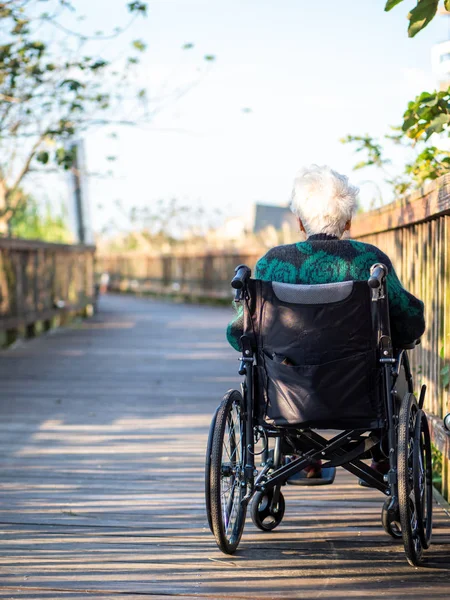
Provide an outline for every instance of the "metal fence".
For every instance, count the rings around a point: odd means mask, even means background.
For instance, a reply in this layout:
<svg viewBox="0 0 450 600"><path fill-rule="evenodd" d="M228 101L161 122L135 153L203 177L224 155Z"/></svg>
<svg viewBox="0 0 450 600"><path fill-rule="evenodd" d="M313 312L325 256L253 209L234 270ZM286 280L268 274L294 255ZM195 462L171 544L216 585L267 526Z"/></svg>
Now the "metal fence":
<svg viewBox="0 0 450 600"><path fill-rule="evenodd" d="M82 312L86 307L94 302L94 247L77 245L54 244L27 240L0 238L0 337L6 342L23 333L32 335L37 324L45 328L49 327L55 317L61 318L69 313Z"/></svg>

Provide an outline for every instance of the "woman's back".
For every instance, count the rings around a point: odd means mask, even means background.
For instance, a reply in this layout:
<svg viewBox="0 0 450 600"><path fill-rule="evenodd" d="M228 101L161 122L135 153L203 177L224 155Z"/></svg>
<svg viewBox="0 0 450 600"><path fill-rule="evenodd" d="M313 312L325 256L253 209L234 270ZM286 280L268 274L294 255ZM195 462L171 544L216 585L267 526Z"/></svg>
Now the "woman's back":
<svg viewBox="0 0 450 600"><path fill-rule="evenodd" d="M333 283L345 281L365 281L369 278L371 266L376 263L384 263L388 269L387 279L390 309L392 337L396 344L409 343L420 337L424 333L423 303L405 290L399 280L389 258L375 246L350 239L341 240L328 234L317 234L311 236L304 242L276 247L270 250L258 261L253 276L257 279L295 284L312 284ZM228 340L233 347L238 349L242 326L241 317L240 315L230 324L227 334Z"/></svg>

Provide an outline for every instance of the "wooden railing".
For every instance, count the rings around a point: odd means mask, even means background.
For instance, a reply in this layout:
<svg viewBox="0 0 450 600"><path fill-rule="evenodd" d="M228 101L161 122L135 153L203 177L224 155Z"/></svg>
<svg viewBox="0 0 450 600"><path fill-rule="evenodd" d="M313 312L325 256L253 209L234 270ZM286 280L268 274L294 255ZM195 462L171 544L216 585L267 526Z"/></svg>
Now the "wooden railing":
<svg viewBox="0 0 450 600"><path fill-rule="evenodd" d="M379 247L390 257L400 279L405 287L425 303L426 330L421 343L411 354L412 362L415 373L415 382L418 392L422 383L427 385L426 407L431 419L434 445L443 453L443 495L450 499L450 436L443 428L442 419L450 410L449 378L450 368L450 176L444 176L421 192L355 219L352 229L352 237Z"/></svg>
<svg viewBox="0 0 450 600"><path fill-rule="evenodd" d="M227 299L231 300L232 296L230 282L236 266L241 263L246 264L253 268L257 260L264 251L256 252L237 252L210 251L201 253L174 252L166 255L156 254L141 254L133 252L116 255L98 255L97 260L97 272L109 273L110 279L108 288L114 291L133 291L154 294L187 297L191 299Z"/></svg>
<svg viewBox="0 0 450 600"><path fill-rule="evenodd" d="M94 303L94 247L75 245L54 244L27 240L0 238L0 345L13 341L18 335L32 335L40 328L47 329L57 321L61 321L70 314L81 313Z"/></svg>

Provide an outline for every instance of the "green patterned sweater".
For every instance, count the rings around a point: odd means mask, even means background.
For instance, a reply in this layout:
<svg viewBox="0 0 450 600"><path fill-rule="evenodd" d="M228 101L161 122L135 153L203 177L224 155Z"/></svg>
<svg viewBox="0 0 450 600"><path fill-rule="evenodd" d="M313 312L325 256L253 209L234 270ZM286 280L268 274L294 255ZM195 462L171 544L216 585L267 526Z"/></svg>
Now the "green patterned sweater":
<svg viewBox="0 0 450 600"><path fill-rule="evenodd" d="M390 309L391 333L395 344L409 343L421 337L425 328L423 303L404 289L397 276L390 260L382 251L372 245L348 239L344 240L325 234L311 235L305 242L275 247L270 250L257 262L253 276L257 279L296 284L317 284L339 282L351 280L361 281L369 279L371 265L380 262L388 267L387 283ZM240 306L238 312L227 328L227 338L232 347L239 351L239 340L242 335L243 321L243 310Z"/></svg>

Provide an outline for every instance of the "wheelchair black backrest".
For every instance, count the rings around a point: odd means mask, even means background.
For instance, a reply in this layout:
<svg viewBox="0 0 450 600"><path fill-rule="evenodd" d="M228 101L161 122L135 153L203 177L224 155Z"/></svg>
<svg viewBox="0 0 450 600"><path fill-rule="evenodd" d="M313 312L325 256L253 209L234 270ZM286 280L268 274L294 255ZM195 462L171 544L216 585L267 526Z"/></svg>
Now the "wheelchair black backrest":
<svg viewBox="0 0 450 600"><path fill-rule="evenodd" d="M256 358L255 376L256 407L260 420L276 426L305 426L341 429L358 428L374 429L382 426L384 421L384 403L380 393L380 370L377 354L379 332L375 330L373 303L367 282L347 282L317 285L297 285L256 280L248 280L249 300L247 304L244 333L252 342Z"/></svg>

